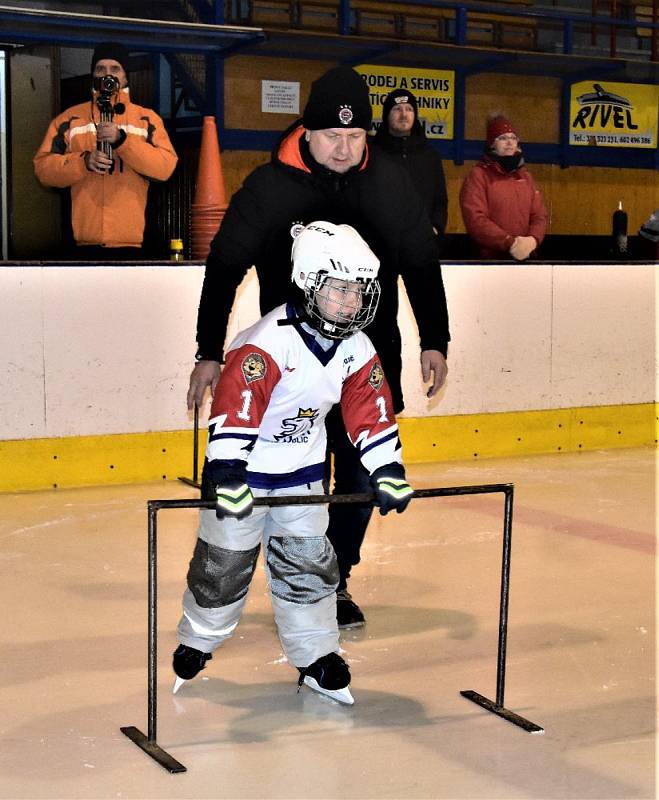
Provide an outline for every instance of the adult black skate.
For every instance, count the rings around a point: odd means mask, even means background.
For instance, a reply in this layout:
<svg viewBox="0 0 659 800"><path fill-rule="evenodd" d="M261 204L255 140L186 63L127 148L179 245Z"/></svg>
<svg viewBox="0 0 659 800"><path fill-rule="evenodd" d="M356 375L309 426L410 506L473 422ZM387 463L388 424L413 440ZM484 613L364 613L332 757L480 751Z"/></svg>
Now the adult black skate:
<svg viewBox="0 0 659 800"><path fill-rule="evenodd" d="M337 622L339 629L345 630L363 627L365 623L364 615L359 606L355 603L347 589L337 590Z"/></svg>

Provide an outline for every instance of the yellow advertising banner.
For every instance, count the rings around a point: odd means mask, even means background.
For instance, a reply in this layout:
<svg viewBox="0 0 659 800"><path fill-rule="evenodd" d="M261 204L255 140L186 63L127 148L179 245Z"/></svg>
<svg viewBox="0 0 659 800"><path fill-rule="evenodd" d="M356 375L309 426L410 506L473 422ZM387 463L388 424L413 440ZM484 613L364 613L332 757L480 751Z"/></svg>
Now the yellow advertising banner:
<svg viewBox="0 0 659 800"><path fill-rule="evenodd" d="M571 85L569 144L577 146L598 146L640 148L657 148L657 124L659 104L659 87L653 85L607 82L596 83L589 81L582 81Z"/></svg>
<svg viewBox="0 0 659 800"><path fill-rule="evenodd" d="M356 71L363 77L367 84L374 118L371 130L376 131L381 123L382 115L382 105L388 93L395 89L407 89L413 93L418 102L418 118L428 139L453 139L453 117L455 82L455 71L398 67L363 64L355 67Z"/></svg>

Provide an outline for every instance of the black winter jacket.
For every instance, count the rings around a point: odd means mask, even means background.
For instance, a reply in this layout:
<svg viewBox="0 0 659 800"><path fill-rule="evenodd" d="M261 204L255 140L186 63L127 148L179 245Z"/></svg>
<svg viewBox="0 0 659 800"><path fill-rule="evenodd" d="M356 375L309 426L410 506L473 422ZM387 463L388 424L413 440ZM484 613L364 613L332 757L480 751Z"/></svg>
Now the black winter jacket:
<svg viewBox="0 0 659 800"><path fill-rule="evenodd" d="M262 315L290 298L292 229L319 219L355 227L381 261L379 276L381 296L375 321L366 329L379 355L392 392L396 412L402 411L401 368L401 341L396 319L398 308L397 278L402 275L417 323L422 350L437 349L446 355L449 337L447 306L435 238L418 196L406 172L382 154L366 151L362 164L342 176L319 166L311 170L301 155L303 129L298 121L284 133L269 163L254 170L233 197L208 257L197 322L198 358L222 361L227 324L237 288L250 266L255 265L260 285L260 308Z"/></svg>
<svg viewBox="0 0 659 800"><path fill-rule="evenodd" d="M438 235L442 240L446 228L448 209L448 198L442 160L439 154L428 141L418 120L415 120L410 137L395 137L390 134L386 125L382 123L372 141L374 147L380 147L391 156L399 160L406 168L421 198L433 226L438 231Z"/></svg>

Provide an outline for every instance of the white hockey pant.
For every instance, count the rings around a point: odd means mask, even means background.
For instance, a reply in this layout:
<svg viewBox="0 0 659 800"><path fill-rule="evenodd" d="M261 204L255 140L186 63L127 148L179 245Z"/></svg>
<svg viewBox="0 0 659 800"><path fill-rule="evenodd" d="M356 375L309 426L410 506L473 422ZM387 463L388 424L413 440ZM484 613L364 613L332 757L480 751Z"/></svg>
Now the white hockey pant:
<svg viewBox="0 0 659 800"><path fill-rule="evenodd" d="M214 510L201 510L197 542L187 575L188 588L183 595L183 615L178 626L178 638L181 643L205 652L211 652L232 635L239 621L256 564L262 539L265 554L266 570L275 618L282 647L290 663L297 667L306 667L322 656L339 650L339 637L336 616L336 588L338 584L338 568L334 551L325 534L328 521L327 505L293 505L271 508L259 506L244 520L229 517L218 521ZM273 491L253 489L255 497L323 493L322 481Z"/></svg>

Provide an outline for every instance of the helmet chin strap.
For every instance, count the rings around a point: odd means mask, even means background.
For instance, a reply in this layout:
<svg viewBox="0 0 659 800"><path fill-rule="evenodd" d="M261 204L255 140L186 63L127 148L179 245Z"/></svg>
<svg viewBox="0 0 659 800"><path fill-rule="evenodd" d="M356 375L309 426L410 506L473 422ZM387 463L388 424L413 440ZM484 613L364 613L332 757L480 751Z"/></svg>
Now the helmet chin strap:
<svg viewBox="0 0 659 800"><path fill-rule="evenodd" d="M277 320L277 325L282 326L293 325L304 322L310 325L310 320L302 303L302 308L300 302L297 298L293 297L289 299L294 308L295 314L291 317Z"/></svg>

